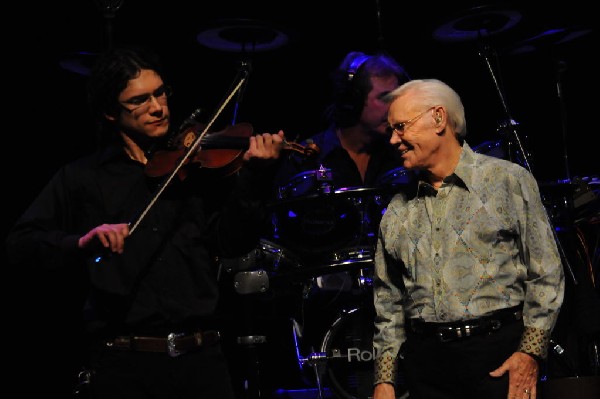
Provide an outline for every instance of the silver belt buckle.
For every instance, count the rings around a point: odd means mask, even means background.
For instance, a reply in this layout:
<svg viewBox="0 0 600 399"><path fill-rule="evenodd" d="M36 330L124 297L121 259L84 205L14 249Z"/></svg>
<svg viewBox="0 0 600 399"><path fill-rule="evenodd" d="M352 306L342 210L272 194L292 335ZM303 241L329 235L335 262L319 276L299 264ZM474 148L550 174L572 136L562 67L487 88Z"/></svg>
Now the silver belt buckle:
<svg viewBox="0 0 600 399"><path fill-rule="evenodd" d="M490 322L491 330L494 331L501 329L502 323L501 321L496 319L492 319Z"/></svg>
<svg viewBox="0 0 600 399"><path fill-rule="evenodd" d="M455 331L455 327L438 327L438 333L437 331L439 341L442 342L447 342L452 341L456 339L456 337L453 337L447 338L444 332L451 332Z"/></svg>
<svg viewBox="0 0 600 399"><path fill-rule="evenodd" d="M169 333L167 337L167 352L169 356L174 357L178 356L184 352L182 352L177 350L176 347L176 339L185 335L182 333Z"/></svg>
<svg viewBox="0 0 600 399"><path fill-rule="evenodd" d="M464 326L465 336L470 336L479 329L481 325L477 323L473 323L475 324L468 324Z"/></svg>

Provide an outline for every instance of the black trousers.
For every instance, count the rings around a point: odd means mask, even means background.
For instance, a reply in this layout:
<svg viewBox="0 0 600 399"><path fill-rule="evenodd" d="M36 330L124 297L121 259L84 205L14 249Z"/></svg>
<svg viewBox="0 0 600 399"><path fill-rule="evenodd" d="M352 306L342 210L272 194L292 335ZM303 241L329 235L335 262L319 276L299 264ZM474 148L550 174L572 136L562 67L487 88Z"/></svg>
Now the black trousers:
<svg viewBox="0 0 600 399"><path fill-rule="evenodd" d="M234 399L234 392L226 359L219 344L215 344L171 358L167 353L158 353L123 351L99 347L93 350L91 361L92 376L90 385L91 397L95 399L149 399L153 398L186 399L221 398Z"/></svg>
<svg viewBox="0 0 600 399"><path fill-rule="evenodd" d="M488 373L497 368L513 353L517 350L523 329L522 321L515 321L490 334L472 336L449 342L441 342L433 335L425 336L409 333L407 340L403 345L401 351L404 357L402 362L411 399L464 399L469 398L506 399L508 394L508 373L498 378L491 377Z"/></svg>

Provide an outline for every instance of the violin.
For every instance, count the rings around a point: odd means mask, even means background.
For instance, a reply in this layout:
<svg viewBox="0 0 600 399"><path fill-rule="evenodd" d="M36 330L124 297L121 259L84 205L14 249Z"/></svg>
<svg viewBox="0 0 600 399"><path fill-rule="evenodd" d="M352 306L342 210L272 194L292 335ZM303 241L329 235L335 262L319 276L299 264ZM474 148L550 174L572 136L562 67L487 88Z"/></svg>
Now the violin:
<svg viewBox="0 0 600 399"><path fill-rule="evenodd" d="M204 125L196 124L185 130L171 141L171 149L156 151L146 166L145 171L149 177L161 177L173 172L180 164L186 168L181 167L177 173L182 180L187 176L187 168L192 166L217 170L225 176L231 175L239 170L243 162L243 155L249 144L249 139L253 132L253 126L248 123L240 123L227 126L224 130L201 135ZM313 143L306 146L284 140L284 150L294 151L305 157L315 157L321 150Z"/></svg>

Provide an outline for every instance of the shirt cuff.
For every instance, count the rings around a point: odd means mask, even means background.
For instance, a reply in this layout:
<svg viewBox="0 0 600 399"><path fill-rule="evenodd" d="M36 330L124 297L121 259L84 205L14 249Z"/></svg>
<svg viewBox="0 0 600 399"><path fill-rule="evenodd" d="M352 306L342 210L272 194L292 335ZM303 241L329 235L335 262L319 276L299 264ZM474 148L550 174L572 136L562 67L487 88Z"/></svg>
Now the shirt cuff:
<svg viewBox="0 0 600 399"><path fill-rule="evenodd" d="M396 358L388 355L389 356L385 356L379 357L375 359L375 368L374 385L382 383L387 383L396 384L395 377L397 374L397 370L398 364Z"/></svg>
<svg viewBox="0 0 600 399"><path fill-rule="evenodd" d="M549 331L538 329L534 327L525 327L519 346L518 351L529 354L541 359L546 359L551 335Z"/></svg>

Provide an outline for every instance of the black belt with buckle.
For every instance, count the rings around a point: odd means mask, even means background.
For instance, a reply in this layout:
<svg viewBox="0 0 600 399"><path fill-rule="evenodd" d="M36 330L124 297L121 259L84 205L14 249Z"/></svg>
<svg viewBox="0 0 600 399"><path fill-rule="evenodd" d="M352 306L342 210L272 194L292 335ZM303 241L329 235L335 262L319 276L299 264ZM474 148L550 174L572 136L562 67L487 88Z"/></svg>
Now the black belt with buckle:
<svg viewBox="0 0 600 399"><path fill-rule="evenodd" d="M448 342L466 338L470 336L491 333L498 330L503 326L517 321L522 320L522 305L510 308L502 309L480 317L472 319L446 323L423 322L418 319L409 319L409 331L414 334L420 336L432 336L441 342Z"/></svg>
<svg viewBox="0 0 600 399"><path fill-rule="evenodd" d="M189 334L183 333L171 333L164 337L155 337L131 335L129 336L119 336L110 340L105 340L105 346L109 348L121 350L166 353L170 356L174 357L199 348L204 346L216 344L220 339L220 332L215 330L210 330L206 331L197 331Z"/></svg>

